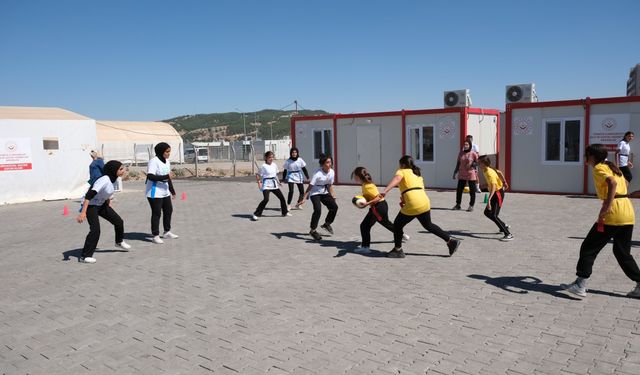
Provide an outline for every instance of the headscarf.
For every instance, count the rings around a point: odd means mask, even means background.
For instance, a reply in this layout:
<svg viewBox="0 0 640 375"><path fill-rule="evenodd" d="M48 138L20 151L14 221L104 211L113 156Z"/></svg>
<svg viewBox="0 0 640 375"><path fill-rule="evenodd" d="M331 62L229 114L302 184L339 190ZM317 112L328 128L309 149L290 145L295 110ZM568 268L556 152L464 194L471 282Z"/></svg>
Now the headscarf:
<svg viewBox="0 0 640 375"><path fill-rule="evenodd" d="M161 161L166 164L166 160L163 155L165 151L171 147L170 145L164 142L160 142L155 146L154 150L156 155L159 159Z"/></svg>
<svg viewBox="0 0 640 375"><path fill-rule="evenodd" d="M299 156L299 152L298 148L294 147L290 149L290 159L294 161L296 161L297 160ZM297 155L295 158L291 155L293 155L293 151L296 151Z"/></svg>
<svg viewBox="0 0 640 375"><path fill-rule="evenodd" d="M117 172L120 168L122 165L122 163L116 160L112 160L108 162L107 162L103 170L103 175L109 176L110 181L114 184L116 180L118 176L117 177Z"/></svg>

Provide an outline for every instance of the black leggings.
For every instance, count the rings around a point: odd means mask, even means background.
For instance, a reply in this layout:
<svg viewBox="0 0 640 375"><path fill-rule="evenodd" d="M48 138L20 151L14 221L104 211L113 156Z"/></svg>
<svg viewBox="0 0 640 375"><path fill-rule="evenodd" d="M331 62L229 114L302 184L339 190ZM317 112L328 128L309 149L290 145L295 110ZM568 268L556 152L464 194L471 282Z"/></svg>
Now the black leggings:
<svg viewBox="0 0 640 375"><path fill-rule="evenodd" d="M287 204L291 204L294 193L294 189L293 186L297 184L299 195L298 202L300 202L303 200L304 190L304 184L302 183L296 183L288 182L289 192L288 190Z"/></svg>
<svg viewBox="0 0 640 375"><path fill-rule="evenodd" d="M476 197L476 180L458 180L458 183L456 193L456 203L458 206L461 204L464 187L468 184L469 186L470 202L470 206L474 206Z"/></svg>
<svg viewBox="0 0 640 375"><path fill-rule="evenodd" d="M636 262L630 252L633 229L633 225L616 226L608 225L604 225L604 232L597 232L597 223L595 223L587 235L582 244L580 250L580 257L578 262L576 276L588 279L591 275L594 262L599 253L610 240L613 239L613 253L624 273L633 281L640 282L640 271Z"/></svg>
<svg viewBox="0 0 640 375"><path fill-rule="evenodd" d="M157 236L160 234L159 229L159 225L161 215L163 219L163 227L165 232L170 231L171 227L171 218L173 210L172 203L172 198L170 196L162 198L153 198L147 197L150 206L152 211L151 222L152 235Z"/></svg>
<svg viewBox="0 0 640 375"><path fill-rule="evenodd" d="M313 207L313 212L311 220L310 227L314 231L317 227L320 219L321 213L321 204L325 205L329 211L325 219L325 224L332 224L337 214L338 206L336 203L334 198L329 194L317 194L310 197Z"/></svg>
<svg viewBox="0 0 640 375"><path fill-rule="evenodd" d="M421 214L413 216L409 216L399 212L395 219L393 224L394 228L394 244L396 249L402 248L403 228L415 218L417 218L423 227L428 231L443 239L446 243L451 239L450 235L435 224L431 222L430 211L428 211Z"/></svg>
<svg viewBox="0 0 640 375"><path fill-rule="evenodd" d="M631 182L632 178L632 176L630 168L627 166L622 166L624 167L620 167L620 169L624 177L627 182Z"/></svg>
<svg viewBox="0 0 640 375"><path fill-rule="evenodd" d="M100 236L100 228L99 217L102 217L115 226L115 243L120 243L123 241L124 231L124 223L121 217L110 207L108 202L100 206L90 205L88 206L86 214L87 221L90 227L90 231L86 237L82 253L82 257L92 257L97 246Z"/></svg>
<svg viewBox="0 0 640 375"><path fill-rule="evenodd" d="M263 195L263 200L259 204L254 213L255 216L261 216L265 207L269 201L269 194L272 193L278 198L280 202L281 212L283 216L287 214L288 210L284 197L280 189L276 189L272 190L267 189L262 191Z"/></svg>
<svg viewBox="0 0 640 375"><path fill-rule="evenodd" d="M485 208L484 215L494 222L498 227L502 233L506 235L511 234L507 228L505 223L498 217L505 194L504 189L500 189L494 193L491 199L491 210Z"/></svg>
<svg viewBox="0 0 640 375"><path fill-rule="evenodd" d="M360 225L360 229L362 240L361 247L369 247L371 239L370 232L372 227L378 222L387 229L393 233L394 229L393 223L391 223L388 217L388 205L386 201L380 201L370 208L367 214Z"/></svg>

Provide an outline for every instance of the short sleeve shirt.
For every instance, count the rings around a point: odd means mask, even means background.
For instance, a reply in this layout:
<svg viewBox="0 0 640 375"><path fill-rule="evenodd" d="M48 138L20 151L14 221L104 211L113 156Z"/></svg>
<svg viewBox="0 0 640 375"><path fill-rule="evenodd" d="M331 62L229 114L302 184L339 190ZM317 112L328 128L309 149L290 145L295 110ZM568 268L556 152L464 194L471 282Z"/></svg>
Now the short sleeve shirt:
<svg viewBox="0 0 640 375"><path fill-rule="evenodd" d="M409 216L417 216L430 210L430 201L424 189L424 182L422 177L414 174L411 168L403 169L405 168L396 170L395 176L402 176L399 186L401 193L401 198L405 203L400 212Z"/></svg>
<svg viewBox="0 0 640 375"><path fill-rule="evenodd" d="M598 198L602 200L606 200L608 192L608 186L605 180L610 177L616 181L616 195L627 195L627 184L623 177L615 175L611 170L608 165L604 163L599 163L593 169L593 174L594 184ZM611 212L606 215L604 219L606 225L620 226L625 225L633 225L635 222L635 214L630 199L626 198L614 198L611 208Z"/></svg>
<svg viewBox="0 0 640 375"><path fill-rule="evenodd" d="M284 170L287 170L287 182L296 183L304 183L304 175L302 171L302 168L306 167L306 162L301 158L299 156L297 160L287 159L284 164L283 167Z"/></svg>
<svg viewBox="0 0 640 375"><path fill-rule="evenodd" d="M152 198L163 198L167 197L171 195L168 181L157 181L147 180L145 192L147 197ZM167 175L171 172L169 159L164 164L158 157L154 157L153 159L149 161L147 170L147 174L153 174L158 176Z"/></svg>
<svg viewBox="0 0 640 375"><path fill-rule="evenodd" d="M370 201L376 198L379 194L379 192L377 186L373 183L366 183L362 184L362 194L367 201ZM381 199L382 202L385 199Z"/></svg>
<svg viewBox="0 0 640 375"><path fill-rule="evenodd" d="M108 176L104 175L96 180L90 190L94 190L97 194L90 200L89 205L96 206L100 206L104 204L107 200L111 198L114 193L115 189L113 184Z"/></svg>
<svg viewBox="0 0 640 375"><path fill-rule="evenodd" d="M627 142L623 140L621 141L620 141L617 147L619 160L619 165L622 167L627 166L629 158L630 151L630 147L628 142Z"/></svg>
<svg viewBox="0 0 640 375"><path fill-rule="evenodd" d="M475 163L478 159L478 155L476 152L472 151L467 152L461 151L458 156L459 166L458 175L458 179L463 180L476 180L477 175L477 171L474 167Z"/></svg>
<svg viewBox="0 0 640 375"><path fill-rule="evenodd" d="M484 175L488 185L494 185L496 190L497 191L503 188L503 184L497 173L494 169L489 167L485 170L483 170Z"/></svg>
<svg viewBox="0 0 640 375"><path fill-rule="evenodd" d="M334 184L334 179L335 173L333 169L331 169L326 173L322 168L318 168L314 173L309 183L312 187L310 192L310 196L321 194L329 194L329 186Z"/></svg>
<svg viewBox="0 0 640 375"><path fill-rule="evenodd" d="M263 164L260 168L258 172L262 180L262 190L274 190L279 189L279 185L277 177L278 172L278 168L276 164L272 162L271 164Z"/></svg>

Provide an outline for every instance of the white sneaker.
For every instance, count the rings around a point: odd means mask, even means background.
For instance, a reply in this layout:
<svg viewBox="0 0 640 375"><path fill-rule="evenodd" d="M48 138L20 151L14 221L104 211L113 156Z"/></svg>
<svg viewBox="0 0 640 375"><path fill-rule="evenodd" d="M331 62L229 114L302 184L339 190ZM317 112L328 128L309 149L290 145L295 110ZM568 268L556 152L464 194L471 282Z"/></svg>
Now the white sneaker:
<svg viewBox="0 0 640 375"><path fill-rule="evenodd" d="M634 288L633 290L626 294L627 297L636 298L640 298L640 283L638 283Z"/></svg>
<svg viewBox="0 0 640 375"><path fill-rule="evenodd" d="M255 215L253 215L251 219L253 221L258 221L258 217Z"/></svg>
<svg viewBox="0 0 640 375"><path fill-rule="evenodd" d="M172 233L173 232L167 231L162 236L162 238L171 239L175 239L179 238L179 236Z"/></svg>
<svg viewBox="0 0 640 375"><path fill-rule="evenodd" d="M291 205L288 205L287 208L288 211L291 211L292 209Z"/></svg>
<svg viewBox="0 0 640 375"><path fill-rule="evenodd" d="M116 247L118 247L126 251L129 251L131 248L131 246L125 242L123 241L120 243L116 243Z"/></svg>
<svg viewBox="0 0 640 375"><path fill-rule="evenodd" d="M482 191L480 188L480 187L477 186L476 188L476 192L479 193L483 192Z"/></svg>
<svg viewBox="0 0 640 375"><path fill-rule="evenodd" d="M355 253L363 254L367 254L371 253L371 251L369 247L359 247L355 249L354 250Z"/></svg>
<svg viewBox="0 0 640 375"><path fill-rule="evenodd" d="M288 212L283 216L287 216L290 217L293 215L289 212Z"/></svg>
<svg viewBox="0 0 640 375"><path fill-rule="evenodd" d="M96 263L96 259L92 257L81 257L80 260L81 263L87 263L91 264Z"/></svg>
<svg viewBox="0 0 640 375"><path fill-rule="evenodd" d="M410 238L410 236L405 233L404 235L403 233L403 241L405 242L409 240Z"/></svg>
<svg viewBox="0 0 640 375"><path fill-rule="evenodd" d="M159 237L161 236L154 236L152 240L153 243L158 244L162 244L165 242Z"/></svg>
<svg viewBox="0 0 640 375"><path fill-rule="evenodd" d="M575 281L574 283L568 284L560 284L560 288L572 294L581 298L583 298L587 296L586 288L584 287L580 287Z"/></svg>

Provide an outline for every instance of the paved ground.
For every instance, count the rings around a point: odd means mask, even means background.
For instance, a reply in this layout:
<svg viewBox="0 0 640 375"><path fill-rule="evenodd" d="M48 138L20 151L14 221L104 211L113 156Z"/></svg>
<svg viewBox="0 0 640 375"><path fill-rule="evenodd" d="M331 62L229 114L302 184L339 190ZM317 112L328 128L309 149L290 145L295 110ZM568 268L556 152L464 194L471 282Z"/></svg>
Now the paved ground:
<svg viewBox="0 0 640 375"><path fill-rule="evenodd" d="M268 216L255 223L248 219L260 198L255 184L242 182L177 181L178 194L185 192L188 200L175 202L174 231L182 238L156 246L148 241L150 211L143 197L141 183L129 183L113 204L124 219L131 253L114 250L112 229L105 223L95 266L76 262L89 225L74 223L75 201L44 202L0 207L0 374L369 374L640 374L640 301L623 297L634 286L619 269L609 248L597 260L588 298L580 302L558 293L558 283L572 281L580 243L599 208L597 199L509 194L503 214L517 239L510 243L499 242L495 227L478 211L471 213L445 210L453 205L453 192L430 192L434 221L464 239L459 252L449 259L444 243L412 223L407 228L412 240L405 245L406 259L358 255L350 251L355 247L359 222L364 214L349 203L358 187L337 187L340 206L334 236L314 244L307 235L310 210L294 211L294 217L282 218L276 210L266 210ZM373 230L374 249L384 251L391 249L391 234L379 226ZM398 191L388 197L393 215L397 212ZM62 216L64 203L70 204L71 216ZM632 251L640 258L637 246Z"/></svg>

